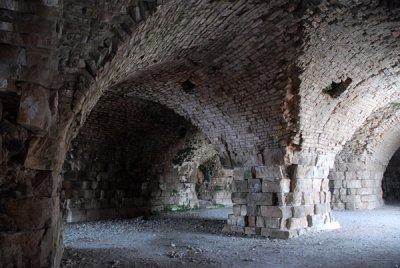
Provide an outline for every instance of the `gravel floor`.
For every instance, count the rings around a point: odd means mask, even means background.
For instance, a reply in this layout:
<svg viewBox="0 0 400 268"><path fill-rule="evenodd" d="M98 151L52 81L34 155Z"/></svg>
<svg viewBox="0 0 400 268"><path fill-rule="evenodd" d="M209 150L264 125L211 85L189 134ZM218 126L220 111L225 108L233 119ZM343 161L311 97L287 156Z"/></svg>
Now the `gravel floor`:
<svg viewBox="0 0 400 268"><path fill-rule="evenodd" d="M400 264L400 206L387 206L382 209L370 211L351 211L335 212L335 216L342 228L337 230L314 233L288 240L272 240L265 238L253 238L225 235L220 233L230 209L219 209L196 211L135 219L104 221L80 224L70 224L66 226L64 239L66 248L62 262L62 267L167 267L391 267L398 268Z"/></svg>

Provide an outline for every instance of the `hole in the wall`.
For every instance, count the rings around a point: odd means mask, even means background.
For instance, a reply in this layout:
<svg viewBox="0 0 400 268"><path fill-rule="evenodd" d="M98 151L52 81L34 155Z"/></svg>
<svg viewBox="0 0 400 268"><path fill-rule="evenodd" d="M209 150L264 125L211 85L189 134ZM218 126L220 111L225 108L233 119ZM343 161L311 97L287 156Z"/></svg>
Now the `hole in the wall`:
<svg viewBox="0 0 400 268"><path fill-rule="evenodd" d="M87 8L85 7L84 8L83 7L81 11L83 12L81 13L85 15L87 12Z"/></svg>
<svg viewBox="0 0 400 268"><path fill-rule="evenodd" d="M179 130L179 137L184 138L185 137L187 133L187 129L185 127L181 127Z"/></svg>
<svg viewBox="0 0 400 268"><path fill-rule="evenodd" d="M195 86L190 80L187 80L181 84L183 91L188 94L194 94L194 90Z"/></svg>
<svg viewBox="0 0 400 268"><path fill-rule="evenodd" d="M348 88L352 81L352 79L350 78L346 78L345 80L338 83L333 82L329 85L325 87L322 91L325 94L327 94L333 98L337 98L338 97Z"/></svg>

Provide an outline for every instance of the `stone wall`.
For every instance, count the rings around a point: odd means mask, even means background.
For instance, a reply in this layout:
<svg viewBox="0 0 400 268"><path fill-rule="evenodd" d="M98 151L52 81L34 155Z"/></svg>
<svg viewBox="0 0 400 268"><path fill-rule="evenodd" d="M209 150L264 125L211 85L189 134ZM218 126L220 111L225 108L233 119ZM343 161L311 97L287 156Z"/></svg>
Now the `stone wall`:
<svg viewBox="0 0 400 268"><path fill-rule="evenodd" d="M172 210L214 205L229 205L231 198L232 177L229 171L222 168L217 153L201 133L187 121L170 110L156 103L109 94L103 97L94 109L69 150L63 172L63 189L67 204L67 222L98 220L99 219L129 217L146 214L156 210Z"/></svg>
<svg viewBox="0 0 400 268"><path fill-rule="evenodd" d="M386 202L396 201L396 202L400 201L400 150L397 150L397 151L392 158L389 163L383 176L382 184L383 192L383 197Z"/></svg>
<svg viewBox="0 0 400 268"><path fill-rule="evenodd" d="M382 206L384 202L382 198L382 181L383 175L388 166L389 161L400 144L399 136L400 132L399 121L400 110L398 106L393 104L389 104L373 113L356 132L351 140L346 143L343 150L336 156L334 168L330 172L329 176L332 195L332 208L337 209L374 209Z"/></svg>
<svg viewBox="0 0 400 268"><path fill-rule="evenodd" d="M56 129L62 111L58 106L58 88L60 80L58 69L58 48L62 22L61 15L63 6L61 1L0 1L0 267L58 267L63 252L61 206L59 199L59 192L61 179L59 175L59 160L61 155L59 133ZM46 142L45 148L39 148Z"/></svg>
<svg viewBox="0 0 400 268"><path fill-rule="evenodd" d="M67 148L102 95L109 91L157 102L191 121L208 139L218 151L224 167L253 170L259 167L275 170L299 170L299 174L279 176L280 180L290 179L291 187L288 195L296 196L296 205L289 204L293 214L288 219L298 234L306 229L305 217L319 218L329 223L329 209L324 207L327 196L325 189L326 169L332 168L334 156L343 151L345 164L360 156L355 150L343 150L346 145L357 141L356 131L371 122L377 126L398 125L399 119L383 120L371 118L374 113L391 103L398 103L400 98L399 86L400 16L398 1L286 1L154 1L150 0L90 1L9 1L0 1L0 95L2 106L1 146L0 259L3 265L42 267L57 266L62 249L62 226L60 220L60 172ZM386 166L398 144L390 142L391 146L376 147L376 152L362 153L359 164ZM258 198L269 200L270 193L252 189L246 200L249 207L259 204ZM366 200L356 201L358 208L369 202L371 206L380 204L370 192L366 192ZM398 132L383 128L389 134L372 136L366 144L385 136L394 141ZM293 211L309 204L309 195L313 198L314 216L310 208L295 217ZM334 94L326 92L346 81L351 83ZM363 180L373 180L369 168L362 168L362 172ZM233 226L248 227L255 221L245 221ZM255 174L252 179L268 180L272 177ZM254 215L250 208L244 215L250 219ZM285 191L275 189L272 196L278 196ZM282 229L286 237L288 225L283 225ZM271 208L279 208L273 198ZM155 144L161 140L149 135ZM236 179L241 182L245 177L238 175ZM268 236L281 235L267 231ZM373 154L372 161L363 161ZM146 131L153 126L145 125Z"/></svg>
<svg viewBox="0 0 400 268"><path fill-rule="evenodd" d="M391 2L370 2L332 3L327 1L297 2L288 1L268 2L190 1L180 2L171 1L152 16L131 37L116 54L112 62L103 70L96 86L90 88L92 98L86 98L83 108L93 106L101 91L108 90L159 102L172 109L182 116L188 117L204 132L220 153L224 162L240 169L249 170L259 167L299 169L307 175L285 176L294 185L299 184L301 195L312 196L314 210L309 209L305 215L314 216L318 226L331 224L330 209L326 204L329 194L326 188L329 169L333 167L335 156L372 112L399 98L397 87L399 66L396 55L400 49L397 39L398 15ZM305 221L306 216L301 216L300 223L289 233L286 227L282 228L284 236L301 233L310 226ZM340 93L328 94L326 88L345 83ZM249 225L248 221L237 225L243 232ZM278 163L270 163L271 153L279 159ZM268 193L256 193L268 199ZM303 206L301 201L290 209ZM246 201L250 204L257 202L250 198ZM186 8L196 2L196 8ZM271 237L278 233L266 232ZM369 58L367 69L365 62Z"/></svg>

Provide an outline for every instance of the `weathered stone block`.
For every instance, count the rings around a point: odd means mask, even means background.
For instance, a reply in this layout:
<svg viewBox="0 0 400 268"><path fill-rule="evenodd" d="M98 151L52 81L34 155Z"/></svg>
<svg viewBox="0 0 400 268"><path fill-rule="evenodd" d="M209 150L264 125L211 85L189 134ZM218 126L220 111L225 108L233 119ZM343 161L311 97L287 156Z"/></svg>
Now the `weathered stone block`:
<svg viewBox="0 0 400 268"><path fill-rule="evenodd" d="M56 99L51 99L50 91L40 86L34 87L36 88L31 87L26 89L22 92L19 110L18 112L17 123L33 131L38 131L42 133L47 131L50 127L53 115L56 113L57 106Z"/></svg>
<svg viewBox="0 0 400 268"><path fill-rule="evenodd" d="M286 220L284 219L269 217L264 217L264 219L265 227L273 229L277 229L281 228L281 222Z"/></svg>
<svg viewBox="0 0 400 268"><path fill-rule="evenodd" d="M264 218L265 217L260 216L256 216L256 227L265 227Z"/></svg>
<svg viewBox="0 0 400 268"><path fill-rule="evenodd" d="M36 175L31 181L31 184L34 196L39 197L47 197L49 198L56 195L61 179L59 172L45 171L39 171Z"/></svg>
<svg viewBox="0 0 400 268"><path fill-rule="evenodd" d="M247 202L248 204L263 205L272 205L272 194L270 193L248 193L247 196Z"/></svg>
<svg viewBox="0 0 400 268"><path fill-rule="evenodd" d="M249 192L251 192L256 193L261 192L262 188L261 184L261 180L259 179L249 179L248 182Z"/></svg>
<svg viewBox="0 0 400 268"><path fill-rule="evenodd" d="M293 229L307 228L308 226L308 224L307 217L303 217L299 218L292 218L288 219L288 228L292 230Z"/></svg>
<svg viewBox="0 0 400 268"><path fill-rule="evenodd" d="M235 181L235 185L237 193L238 192L249 192L248 181L249 180L244 180L240 181Z"/></svg>
<svg viewBox="0 0 400 268"><path fill-rule="evenodd" d="M235 204L246 204L248 203L247 199L248 201L248 193L242 193L238 192L236 193L232 193L232 202Z"/></svg>
<svg viewBox="0 0 400 268"><path fill-rule="evenodd" d="M295 206L300 205L302 204L303 194L302 192L295 192L291 193L288 193L287 196L287 205L290 206Z"/></svg>
<svg viewBox="0 0 400 268"><path fill-rule="evenodd" d="M303 197L302 201L302 205L311 205L315 203L313 202L319 203L319 192L315 192L309 193L311 192L304 192L306 193L302 193L302 197Z"/></svg>
<svg viewBox="0 0 400 268"><path fill-rule="evenodd" d="M254 172L255 178L264 179L271 179L275 180L277 178L285 178L287 174L286 171L286 167L284 166L257 166L259 167L254 167Z"/></svg>
<svg viewBox="0 0 400 268"><path fill-rule="evenodd" d="M312 187L313 191L316 192L320 192L322 189L322 181L324 180L320 179L312 179L313 186Z"/></svg>
<svg viewBox="0 0 400 268"><path fill-rule="evenodd" d="M347 188L361 188L362 186L362 181L360 180L349 180L351 181L346 181Z"/></svg>
<svg viewBox="0 0 400 268"><path fill-rule="evenodd" d="M242 168L234 168L233 173L234 178L235 182L237 180L244 180L244 169Z"/></svg>
<svg viewBox="0 0 400 268"><path fill-rule="evenodd" d="M292 217L292 208L290 207L266 206L262 206L260 207L261 211L261 215L267 217L284 218L288 218Z"/></svg>
<svg viewBox="0 0 400 268"><path fill-rule="evenodd" d="M256 204L252 205L247 204L247 215L249 215L253 216L258 215L257 210L259 206L255 205Z"/></svg>
<svg viewBox="0 0 400 268"><path fill-rule="evenodd" d="M288 179L282 179L273 181L269 180L262 180L262 192L271 192L269 193L275 192L286 193L290 192L290 180Z"/></svg>
<svg viewBox="0 0 400 268"><path fill-rule="evenodd" d="M308 205L310 206L296 206L292 208L293 213L293 217L297 218L301 218L306 216L309 215L313 215L314 213L314 206L312 205Z"/></svg>
<svg viewBox="0 0 400 268"><path fill-rule="evenodd" d="M59 220L55 216L59 215L60 211L60 205L58 197L53 197L49 198L43 197L39 198L33 197L32 198L16 199L2 199L0 202L0 209L2 213L11 219L16 227L23 230L32 229L36 229L45 228L48 224L53 225L55 220ZM7 230L8 226L0 226L0 230ZM20 213L25 212L27 213Z"/></svg>
<svg viewBox="0 0 400 268"><path fill-rule="evenodd" d="M243 232L247 235L254 235L256 234L255 227L245 227L245 232Z"/></svg>
<svg viewBox="0 0 400 268"><path fill-rule="evenodd" d="M309 193L313 192L313 180L309 179L298 179L293 182L294 187L293 191L296 192L309 192Z"/></svg>
<svg viewBox="0 0 400 268"><path fill-rule="evenodd" d="M231 232L234 232L243 234L244 232L244 227L242 226L233 225L231 226L230 227Z"/></svg>
<svg viewBox="0 0 400 268"><path fill-rule="evenodd" d="M310 179L314 178L314 171L316 167L314 166L308 166L300 165L296 165L294 169L294 179L299 180Z"/></svg>

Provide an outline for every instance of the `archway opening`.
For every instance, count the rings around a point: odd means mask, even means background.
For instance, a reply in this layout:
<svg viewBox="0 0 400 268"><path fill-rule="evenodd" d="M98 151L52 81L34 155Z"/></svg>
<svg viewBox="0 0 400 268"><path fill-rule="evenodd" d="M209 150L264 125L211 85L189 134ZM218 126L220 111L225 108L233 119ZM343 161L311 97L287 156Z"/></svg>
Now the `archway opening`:
<svg viewBox="0 0 400 268"><path fill-rule="evenodd" d="M126 218L147 215L152 213L223 206L231 206L231 194L233 185L232 171L223 168L217 152L201 131L185 119L159 104L131 97L124 97L113 94L106 94L95 107L69 149L63 169L63 190L66 202L66 222L77 222L119 218Z"/></svg>
<svg viewBox="0 0 400 268"><path fill-rule="evenodd" d="M383 177L382 184L383 198L387 204L400 204L400 147L395 153L389 162Z"/></svg>

